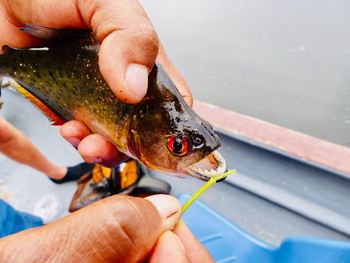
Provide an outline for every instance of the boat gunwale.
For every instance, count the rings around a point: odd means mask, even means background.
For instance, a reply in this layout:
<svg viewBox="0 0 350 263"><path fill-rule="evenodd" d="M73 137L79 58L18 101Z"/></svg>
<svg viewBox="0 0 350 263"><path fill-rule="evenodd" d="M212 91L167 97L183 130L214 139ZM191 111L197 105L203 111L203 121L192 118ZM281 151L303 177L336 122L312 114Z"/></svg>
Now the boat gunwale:
<svg viewBox="0 0 350 263"><path fill-rule="evenodd" d="M211 123L216 128L220 131L234 137L239 140L264 148L303 162L316 167L339 175L350 180L350 148L324 140L271 123L249 116L229 110L220 107L206 102L195 100L193 107L197 114Z"/></svg>

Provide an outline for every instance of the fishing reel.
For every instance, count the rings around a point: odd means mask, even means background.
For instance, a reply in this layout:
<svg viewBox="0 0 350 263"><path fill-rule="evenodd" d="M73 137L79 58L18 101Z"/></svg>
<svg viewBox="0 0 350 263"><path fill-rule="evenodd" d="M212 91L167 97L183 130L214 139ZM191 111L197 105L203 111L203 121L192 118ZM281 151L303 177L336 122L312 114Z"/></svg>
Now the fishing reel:
<svg viewBox="0 0 350 263"><path fill-rule="evenodd" d="M69 211L72 212L77 210L97 201L112 195L119 194L125 194L135 196L143 197L154 194L169 194L171 189L170 185L166 182L155 178L148 174L146 169L136 160L130 159L116 167L110 168L97 164L96 163L92 171L87 173L77 181L78 186L70 204Z"/></svg>

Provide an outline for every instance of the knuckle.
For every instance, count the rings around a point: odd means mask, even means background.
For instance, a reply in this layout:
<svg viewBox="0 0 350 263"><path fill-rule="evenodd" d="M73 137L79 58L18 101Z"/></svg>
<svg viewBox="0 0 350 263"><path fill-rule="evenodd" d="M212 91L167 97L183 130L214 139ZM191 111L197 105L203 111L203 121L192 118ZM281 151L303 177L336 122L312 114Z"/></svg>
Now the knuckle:
<svg viewBox="0 0 350 263"><path fill-rule="evenodd" d="M129 243L133 244L143 242L141 233L144 229L145 225L147 226L151 221L155 220L150 210L151 208L147 201L139 198L136 202L134 198L126 196L117 196L119 197L106 198L104 202L109 202L103 207L108 207L108 210L106 210L107 216L112 220L117 221L118 225L119 225L118 230L121 234Z"/></svg>
<svg viewBox="0 0 350 263"><path fill-rule="evenodd" d="M154 61L158 54L159 46L159 39L157 34L153 28L154 27L152 27L148 25L146 26L141 26L134 32L132 41L135 43L136 52L139 54L143 54L142 60L147 61L152 61L152 65Z"/></svg>
<svg viewBox="0 0 350 263"><path fill-rule="evenodd" d="M134 202L130 197L124 196L115 196L113 197L106 198L97 203L100 205L93 204L89 209L94 209L94 215L98 214L99 220L104 223L100 226L103 230L103 239L106 243L105 245L116 252L116 254L123 254L127 257L139 257L138 252L139 254L138 248L143 247L147 244L145 237L143 233L145 225L147 226L148 219L143 218L144 210L142 202ZM124 251L133 251L129 256L125 255ZM128 261L125 257L123 261Z"/></svg>
<svg viewBox="0 0 350 263"><path fill-rule="evenodd" d="M151 47L152 47L157 50L159 49L159 41L158 36L156 32L153 27L149 26L143 26L141 27L140 28L140 34L141 32L140 39L144 42Z"/></svg>

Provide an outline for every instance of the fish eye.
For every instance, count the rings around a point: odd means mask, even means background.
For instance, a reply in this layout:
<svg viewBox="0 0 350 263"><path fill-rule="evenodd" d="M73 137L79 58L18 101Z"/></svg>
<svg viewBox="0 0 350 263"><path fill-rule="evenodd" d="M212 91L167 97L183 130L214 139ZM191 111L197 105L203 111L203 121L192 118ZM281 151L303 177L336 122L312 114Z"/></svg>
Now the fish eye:
<svg viewBox="0 0 350 263"><path fill-rule="evenodd" d="M172 153L178 156L183 156L187 154L188 152L189 147L188 140L186 136L178 136L174 135L170 137L169 137L167 141L167 147L171 153Z"/></svg>
<svg viewBox="0 0 350 263"><path fill-rule="evenodd" d="M203 145L204 141L204 140L203 138L199 136L195 136L192 140L193 145L198 148L199 147Z"/></svg>

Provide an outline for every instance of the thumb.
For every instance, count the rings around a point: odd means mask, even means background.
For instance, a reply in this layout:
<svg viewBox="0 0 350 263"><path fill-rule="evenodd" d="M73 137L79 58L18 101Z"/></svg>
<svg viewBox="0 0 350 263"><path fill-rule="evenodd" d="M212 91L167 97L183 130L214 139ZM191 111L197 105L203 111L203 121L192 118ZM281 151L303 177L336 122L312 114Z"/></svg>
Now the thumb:
<svg viewBox="0 0 350 263"><path fill-rule="evenodd" d="M87 5L85 1L78 1L78 5L83 18L86 24L90 25L101 44L99 55L99 62L101 73L109 86L118 98L130 103L137 103L143 98L147 91L148 75L157 57L159 46L159 42L158 37L146 14L137 0L121 0L117 1L111 0L105 0L103 5L99 4Z"/></svg>
<svg viewBox="0 0 350 263"><path fill-rule="evenodd" d="M42 261L77 262L83 259L87 262L139 262L145 259L155 244L161 233L174 227L180 216L180 205L174 197L163 195L154 196L148 200L125 196L114 196L95 203L60 220L42 227L22 232L0 240L1 253L0 251L0 262L29 262Z"/></svg>
<svg viewBox="0 0 350 263"><path fill-rule="evenodd" d="M158 55L158 59L172 79L188 104L192 105L192 96L187 83L171 63L164 50L160 46L158 37L145 12L137 0L98 0L94 1L82 0L48 0L44 1L38 0L24 1L18 0L0 1L0 13L4 13L0 18L0 46L5 45L20 47L37 46L39 43L38 39L29 36L18 30L16 26L28 23L47 26L54 28L71 28L92 29L97 38L101 44L99 55L99 62L100 70L106 82L118 98L130 103L139 102L147 92L148 75Z"/></svg>

